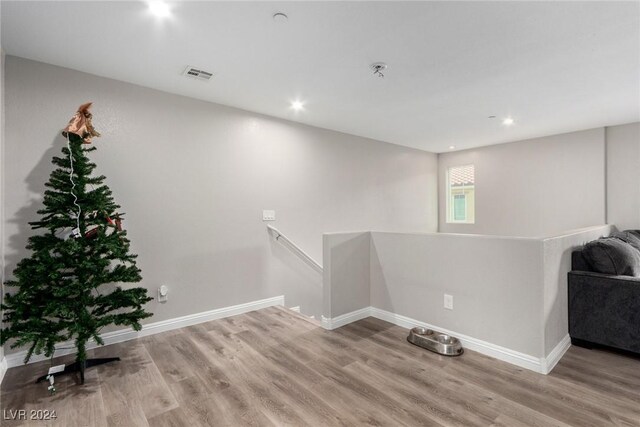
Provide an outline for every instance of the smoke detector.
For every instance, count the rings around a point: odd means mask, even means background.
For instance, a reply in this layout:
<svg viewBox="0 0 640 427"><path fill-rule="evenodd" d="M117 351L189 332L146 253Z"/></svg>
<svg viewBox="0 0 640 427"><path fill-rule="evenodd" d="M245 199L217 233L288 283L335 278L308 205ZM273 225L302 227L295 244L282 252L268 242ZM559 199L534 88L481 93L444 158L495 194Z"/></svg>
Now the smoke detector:
<svg viewBox="0 0 640 427"><path fill-rule="evenodd" d="M191 66L187 66L183 73L185 76L199 80L203 81L207 81L211 79L213 77L213 73L198 69Z"/></svg>
<svg viewBox="0 0 640 427"><path fill-rule="evenodd" d="M384 78L384 73L387 68L387 64L383 62L377 62L370 65L370 69L373 70L373 74L381 78Z"/></svg>

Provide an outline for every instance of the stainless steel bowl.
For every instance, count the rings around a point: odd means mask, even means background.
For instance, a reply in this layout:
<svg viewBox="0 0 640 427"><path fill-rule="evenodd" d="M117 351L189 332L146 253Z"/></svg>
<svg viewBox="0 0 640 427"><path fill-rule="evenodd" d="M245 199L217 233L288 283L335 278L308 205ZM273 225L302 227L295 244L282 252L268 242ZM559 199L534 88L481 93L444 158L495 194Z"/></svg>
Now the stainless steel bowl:
<svg viewBox="0 0 640 427"><path fill-rule="evenodd" d="M421 327L415 327L410 330L415 334L423 336L429 336L434 334L434 332L433 330Z"/></svg>
<svg viewBox="0 0 640 427"><path fill-rule="evenodd" d="M410 330L409 336L406 338L410 343L442 355L451 356L460 356L464 351L460 342L458 339L449 335L425 328L421 327L415 327Z"/></svg>

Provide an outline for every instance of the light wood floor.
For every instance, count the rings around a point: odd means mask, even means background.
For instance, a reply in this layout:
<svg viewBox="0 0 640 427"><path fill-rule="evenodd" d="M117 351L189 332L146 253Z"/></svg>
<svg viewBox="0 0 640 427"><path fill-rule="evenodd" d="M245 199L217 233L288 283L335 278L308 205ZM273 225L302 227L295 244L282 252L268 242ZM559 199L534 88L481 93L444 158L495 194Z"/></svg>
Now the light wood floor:
<svg viewBox="0 0 640 427"><path fill-rule="evenodd" d="M59 378L57 395L49 396L44 384L33 384L34 379L46 371L48 364L40 363L8 370L2 385L1 410L32 409L56 410L58 418L51 423L2 421L2 425L111 426L239 426L243 425L350 426L452 425L457 426L640 426L640 360L606 352L572 347L549 377L533 373L470 351L457 358L445 358L406 343L406 330L372 318L363 320L334 331L326 331L285 309L270 308L95 350L95 356L120 356L123 361L89 370L85 386L76 385L72 377Z"/></svg>

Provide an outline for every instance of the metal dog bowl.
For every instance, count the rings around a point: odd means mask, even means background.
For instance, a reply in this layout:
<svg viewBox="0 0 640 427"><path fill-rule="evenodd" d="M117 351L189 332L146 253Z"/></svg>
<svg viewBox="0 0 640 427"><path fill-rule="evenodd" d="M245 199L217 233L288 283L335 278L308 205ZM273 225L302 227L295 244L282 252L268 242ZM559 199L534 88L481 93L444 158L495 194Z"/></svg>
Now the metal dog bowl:
<svg viewBox="0 0 640 427"><path fill-rule="evenodd" d="M410 343L442 355L451 356L460 356L464 351L460 342L458 339L449 335L429 329L421 327L415 327L410 330L409 336L406 338Z"/></svg>

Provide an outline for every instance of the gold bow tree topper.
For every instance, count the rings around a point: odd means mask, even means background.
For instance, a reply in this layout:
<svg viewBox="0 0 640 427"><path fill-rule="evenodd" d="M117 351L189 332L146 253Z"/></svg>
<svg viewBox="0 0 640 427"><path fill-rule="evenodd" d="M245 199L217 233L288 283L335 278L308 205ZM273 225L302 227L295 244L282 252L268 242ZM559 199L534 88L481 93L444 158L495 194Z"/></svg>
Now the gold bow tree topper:
<svg viewBox="0 0 640 427"><path fill-rule="evenodd" d="M63 136L68 137L68 134L74 134L80 137L85 144L90 144L93 137L100 137L100 133L96 131L92 124L92 113L89 111L92 105L92 101L84 104L82 104L78 109L76 113L71 119L68 124L62 132Z"/></svg>

